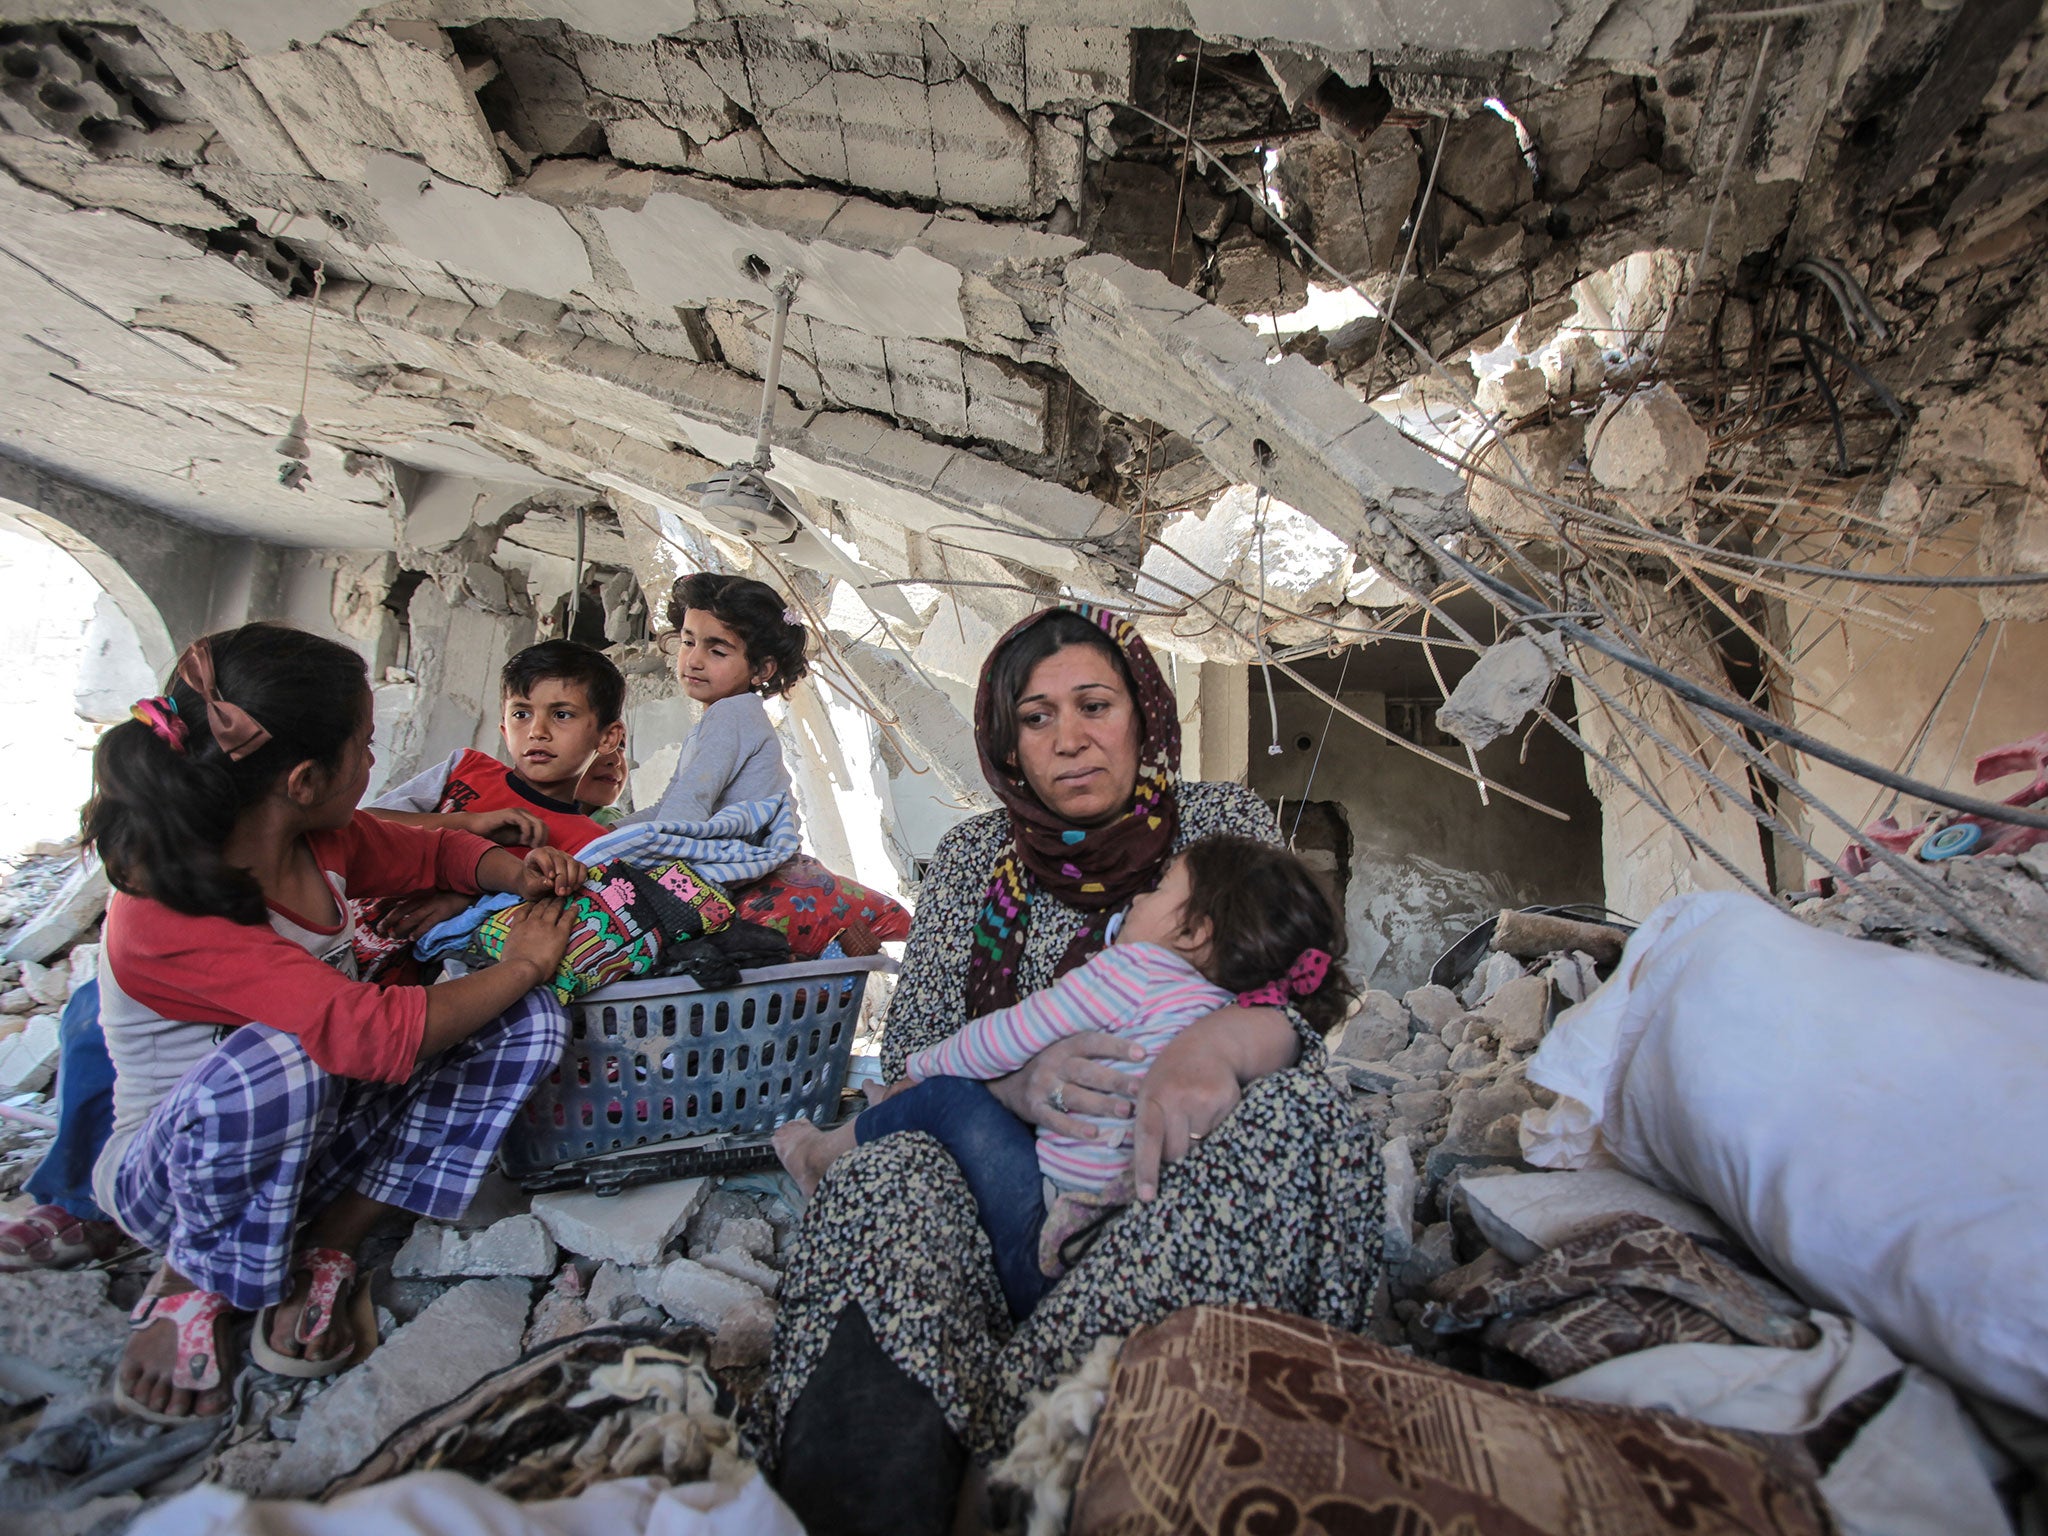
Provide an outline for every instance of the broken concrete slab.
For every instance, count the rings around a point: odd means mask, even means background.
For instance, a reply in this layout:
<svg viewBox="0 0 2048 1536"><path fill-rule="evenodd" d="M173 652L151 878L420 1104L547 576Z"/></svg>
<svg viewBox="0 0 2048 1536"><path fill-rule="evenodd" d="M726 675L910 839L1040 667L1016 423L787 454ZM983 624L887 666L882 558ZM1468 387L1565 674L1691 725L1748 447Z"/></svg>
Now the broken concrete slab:
<svg viewBox="0 0 2048 1536"><path fill-rule="evenodd" d="M550 1192L535 1196L531 1211L561 1248L587 1258L606 1260L627 1267L656 1265L669 1244L680 1234L709 1192L709 1179L687 1179L635 1186L608 1197L582 1192Z"/></svg>
<svg viewBox="0 0 2048 1536"><path fill-rule="evenodd" d="M512 1215L479 1231L460 1231L429 1220L419 1221L392 1262L392 1275L399 1278L490 1277L511 1276L539 1278L555 1272L556 1244L541 1221L532 1214Z"/></svg>
<svg viewBox="0 0 2048 1536"><path fill-rule="evenodd" d="M762 1298L762 1292L751 1283L686 1258L675 1258L656 1271L643 1271L640 1278L643 1296L661 1306L676 1322L703 1328L708 1334L717 1334L727 1314Z"/></svg>
<svg viewBox="0 0 2048 1536"><path fill-rule="evenodd" d="M104 913L111 889L101 862L93 857L83 862L41 912L11 939L4 953L7 960L44 962L90 935Z"/></svg>
<svg viewBox="0 0 2048 1536"><path fill-rule="evenodd" d="M738 1247L721 1247L695 1256L697 1262L707 1268L746 1282L770 1297L778 1293L781 1279L780 1273L757 1257Z"/></svg>
<svg viewBox="0 0 2048 1536"><path fill-rule="evenodd" d="M1497 1174L1463 1179L1459 1189L1476 1226L1491 1245L1517 1263L1529 1263L1542 1253L1615 1216L1625 1214L1644 1214L1686 1233L1728 1242L1727 1229L1705 1209L1614 1168L1582 1171Z"/></svg>
<svg viewBox="0 0 2048 1536"><path fill-rule="evenodd" d="M524 1279L472 1279L445 1294L381 1345L368 1361L345 1374L306 1408L295 1441L278 1459L265 1484L266 1497L311 1498L335 1478L355 1468L395 1429L420 1413L455 1398L485 1376L518 1358L527 1321L531 1288Z"/></svg>
<svg viewBox="0 0 2048 1536"><path fill-rule="evenodd" d="M48 1086L53 1079L60 1050L59 1017L52 1013L33 1015L21 1031L0 1041L0 1094L40 1091Z"/></svg>
<svg viewBox="0 0 2048 1536"><path fill-rule="evenodd" d="M1435 715L1440 728L1476 750L1513 730L1544 701L1564 662L1564 645L1553 636L1523 634L1489 647L1458 683Z"/></svg>

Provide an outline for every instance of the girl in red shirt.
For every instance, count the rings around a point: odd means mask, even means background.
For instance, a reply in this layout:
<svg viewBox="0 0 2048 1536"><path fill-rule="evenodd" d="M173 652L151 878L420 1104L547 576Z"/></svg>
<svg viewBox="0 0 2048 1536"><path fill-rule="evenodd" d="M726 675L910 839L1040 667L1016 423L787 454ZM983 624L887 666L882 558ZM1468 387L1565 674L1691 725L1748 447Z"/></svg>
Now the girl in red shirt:
<svg viewBox="0 0 2048 1536"><path fill-rule="evenodd" d="M434 888L558 899L582 883L584 867L559 849L505 850L469 833L391 825L356 810L371 768L371 697L363 661L347 647L281 625L253 624L195 642L166 690L101 737L84 828L116 887L106 922L101 1013L116 1070L114 1131L95 1168L95 1192L127 1232L166 1258L134 1313L114 1395L130 1411L168 1423L225 1412L233 1376L228 1313L259 1310L252 1349L268 1369L305 1377L337 1371L359 1345L347 1315L359 1243L391 1208L447 1220L467 1207L513 1115L562 1054L567 1018L548 987L572 930L560 900L544 900L516 925L500 965L438 986L379 988L356 978L348 901Z"/></svg>

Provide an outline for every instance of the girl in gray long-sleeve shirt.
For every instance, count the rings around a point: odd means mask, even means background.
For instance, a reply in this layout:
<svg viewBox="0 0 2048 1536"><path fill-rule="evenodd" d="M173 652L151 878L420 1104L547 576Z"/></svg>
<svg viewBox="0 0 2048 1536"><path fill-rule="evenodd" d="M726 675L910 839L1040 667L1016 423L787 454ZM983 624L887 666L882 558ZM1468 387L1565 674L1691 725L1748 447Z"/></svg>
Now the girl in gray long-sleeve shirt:
<svg viewBox="0 0 2048 1536"><path fill-rule="evenodd" d="M707 706L701 719L684 742L674 774L659 801L623 821L701 821L730 805L781 795L793 799L791 778L763 702L764 697L786 695L807 672L807 632L774 589L748 578L700 573L677 579L667 607L672 632L663 638L664 649L674 655L677 678L687 695Z"/></svg>

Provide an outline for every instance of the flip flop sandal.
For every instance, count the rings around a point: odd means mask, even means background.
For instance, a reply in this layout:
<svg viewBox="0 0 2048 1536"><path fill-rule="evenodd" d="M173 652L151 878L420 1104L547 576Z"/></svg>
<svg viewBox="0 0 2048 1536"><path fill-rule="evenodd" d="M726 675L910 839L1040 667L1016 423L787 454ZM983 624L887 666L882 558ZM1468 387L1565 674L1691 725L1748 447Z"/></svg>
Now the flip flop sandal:
<svg viewBox="0 0 2048 1536"><path fill-rule="evenodd" d="M302 1347L309 1346L324 1338L340 1305L340 1292L345 1285L353 1289L356 1273L355 1260L339 1250L320 1248L300 1250L293 1258L292 1274L306 1273L309 1277L306 1299L294 1328L294 1340ZM285 1377L311 1379L331 1375L345 1369L363 1353L360 1334L356 1350L317 1359L283 1354L270 1344L271 1327L277 1307L273 1305L260 1310L252 1340L252 1354L263 1368Z"/></svg>
<svg viewBox="0 0 2048 1536"><path fill-rule="evenodd" d="M123 1235L113 1223L87 1221L56 1205L40 1205L0 1223L0 1273L66 1268L111 1256L123 1244Z"/></svg>
<svg viewBox="0 0 2048 1536"><path fill-rule="evenodd" d="M223 1294L194 1290L171 1295L144 1294L130 1314L130 1329L139 1332L159 1321L168 1321L176 1328L176 1357L171 1380L174 1388L200 1393L221 1386L218 1323L232 1310ZM126 1412L151 1423L173 1425L224 1418L231 1404L209 1415L171 1415L146 1407L129 1395L116 1378L112 1393L115 1403Z"/></svg>

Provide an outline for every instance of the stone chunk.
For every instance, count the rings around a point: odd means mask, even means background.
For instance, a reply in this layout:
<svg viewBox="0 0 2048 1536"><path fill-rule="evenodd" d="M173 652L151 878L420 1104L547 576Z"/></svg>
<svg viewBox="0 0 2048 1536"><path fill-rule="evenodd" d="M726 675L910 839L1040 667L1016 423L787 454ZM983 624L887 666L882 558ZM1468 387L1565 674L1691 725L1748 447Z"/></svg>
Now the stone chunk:
<svg viewBox="0 0 2048 1536"><path fill-rule="evenodd" d="M1353 1062L1384 1062L1407 1046L1410 1036L1409 1016L1398 999L1385 992L1373 990L1365 994L1358 1012L1348 1021L1335 1053Z"/></svg>
<svg viewBox="0 0 2048 1536"><path fill-rule="evenodd" d="M1524 974L1523 966L1511 957L1503 954L1489 953L1487 959L1474 974L1460 995L1468 1008L1477 1008L1509 981Z"/></svg>
<svg viewBox="0 0 2048 1536"><path fill-rule="evenodd" d="M69 878L32 921L13 937L5 951L6 959L46 962L69 946L87 938L104 913L112 887L98 859L88 858Z"/></svg>
<svg viewBox="0 0 2048 1536"><path fill-rule="evenodd" d="M1514 125L1489 110L1477 110L1449 128L1438 175L1439 190L1464 206L1486 223L1499 222L1534 195L1534 178L1523 155Z"/></svg>
<svg viewBox="0 0 2048 1536"><path fill-rule="evenodd" d="M704 1253L698 1260L704 1267L725 1274L754 1286L771 1297L779 1290L781 1276L779 1272L747 1252L735 1246Z"/></svg>
<svg viewBox="0 0 2048 1536"><path fill-rule="evenodd" d="M1666 384L1661 383L1607 403L1595 415L1587 430L1588 464L1597 483L1624 499L1641 515L1654 519L1671 513L1691 495L1694 485L1706 467L1709 439L1680 397Z"/></svg>
<svg viewBox="0 0 2048 1536"><path fill-rule="evenodd" d="M1563 645L1552 636L1521 635L1489 647L1453 689L1449 699L1436 711L1438 727L1477 750L1518 727L1531 711L1541 706L1564 661Z"/></svg>
<svg viewBox="0 0 2048 1536"><path fill-rule="evenodd" d="M1504 1076L1491 1084L1453 1095L1449 1122L1442 1147L1454 1152L1514 1158L1520 1155L1519 1123L1521 1114L1536 1105L1525 1079L1515 1076Z"/></svg>
<svg viewBox="0 0 2048 1536"><path fill-rule="evenodd" d="M1506 1257L1522 1264L1617 1215L1644 1214L1692 1235L1727 1241L1727 1231L1707 1210L1614 1168L1579 1171L1497 1174L1467 1179L1460 1185L1467 1208L1480 1234Z"/></svg>
<svg viewBox="0 0 2048 1536"><path fill-rule="evenodd" d="M774 1327L775 1308L759 1290L742 1279L687 1258L677 1258L658 1271L641 1273L642 1294L656 1303L676 1322L700 1328L713 1339L709 1360L715 1367L754 1364L766 1358Z"/></svg>
<svg viewBox="0 0 2048 1536"><path fill-rule="evenodd" d="M1421 1034L1387 1063L1392 1067L1417 1079L1432 1078L1446 1068L1451 1053L1449 1047L1435 1035Z"/></svg>
<svg viewBox="0 0 2048 1536"><path fill-rule="evenodd" d="M734 1250L760 1260L771 1259L775 1254L776 1238L773 1226L763 1217L752 1214L726 1217L718 1222L710 1233L709 1248L713 1251Z"/></svg>
<svg viewBox="0 0 2048 1536"><path fill-rule="evenodd" d="M1532 1051L1541 1043L1548 1026L1550 987L1548 980L1541 976L1522 976L1508 982L1486 1002L1482 1011L1493 1034L1501 1046L1518 1052Z"/></svg>
<svg viewBox="0 0 2048 1536"><path fill-rule="evenodd" d="M1390 1128L1398 1133L1418 1133L1428 1130L1444 1115L1449 1099L1444 1092L1431 1088L1401 1093L1393 1096L1391 1103L1394 1118Z"/></svg>
<svg viewBox="0 0 2048 1536"><path fill-rule="evenodd" d="M1456 995L1447 988L1431 984L1409 991L1402 1001L1418 1023L1432 1030L1439 1030L1465 1010Z"/></svg>
<svg viewBox="0 0 2048 1536"><path fill-rule="evenodd" d="M271 1498L305 1498L316 1494L334 1478L355 1468L394 1430L418 1414L453 1399L487 1375L512 1363L518 1356L527 1319L530 1285L519 1278L474 1279L448 1292L390 1338L364 1364L347 1373L312 1402L301 1419L297 1437L278 1460L264 1487Z"/></svg>
<svg viewBox="0 0 2048 1536"><path fill-rule="evenodd" d="M0 1041L0 1094L38 1091L48 1086L54 1076L59 1050L59 1017L53 1013L31 1017L20 1032Z"/></svg>
<svg viewBox="0 0 2048 1536"><path fill-rule="evenodd" d="M1382 1149L1385 1186L1384 1263L1390 1267L1405 1262L1414 1239L1414 1212L1419 1190L1410 1137L1404 1134L1386 1142Z"/></svg>
<svg viewBox="0 0 2048 1536"><path fill-rule="evenodd" d="M122 1310L108 1302L108 1274L101 1269L0 1273L0 1356L16 1357L59 1376L83 1390L95 1390L127 1341L128 1331Z"/></svg>
<svg viewBox="0 0 2048 1536"><path fill-rule="evenodd" d="M556 1245L540 1221L532 1215L516 1215L500 1221L479 1232L461 1232L428 1220L419 1222L392 1262L392 1275L398 1278L486 1277L505 1276L543 1277L555 1271Z"/></svg>
<svg viewBox="0 0 2048 1536"><path fill-rule="evenodd" d="M579 1191L544 1193L533 1198L532 1211L560 1247L572 1253L629 1267L655 1265L706 1197L709 1183L700 1178L637 1186L606 1197Z"/></svg>

